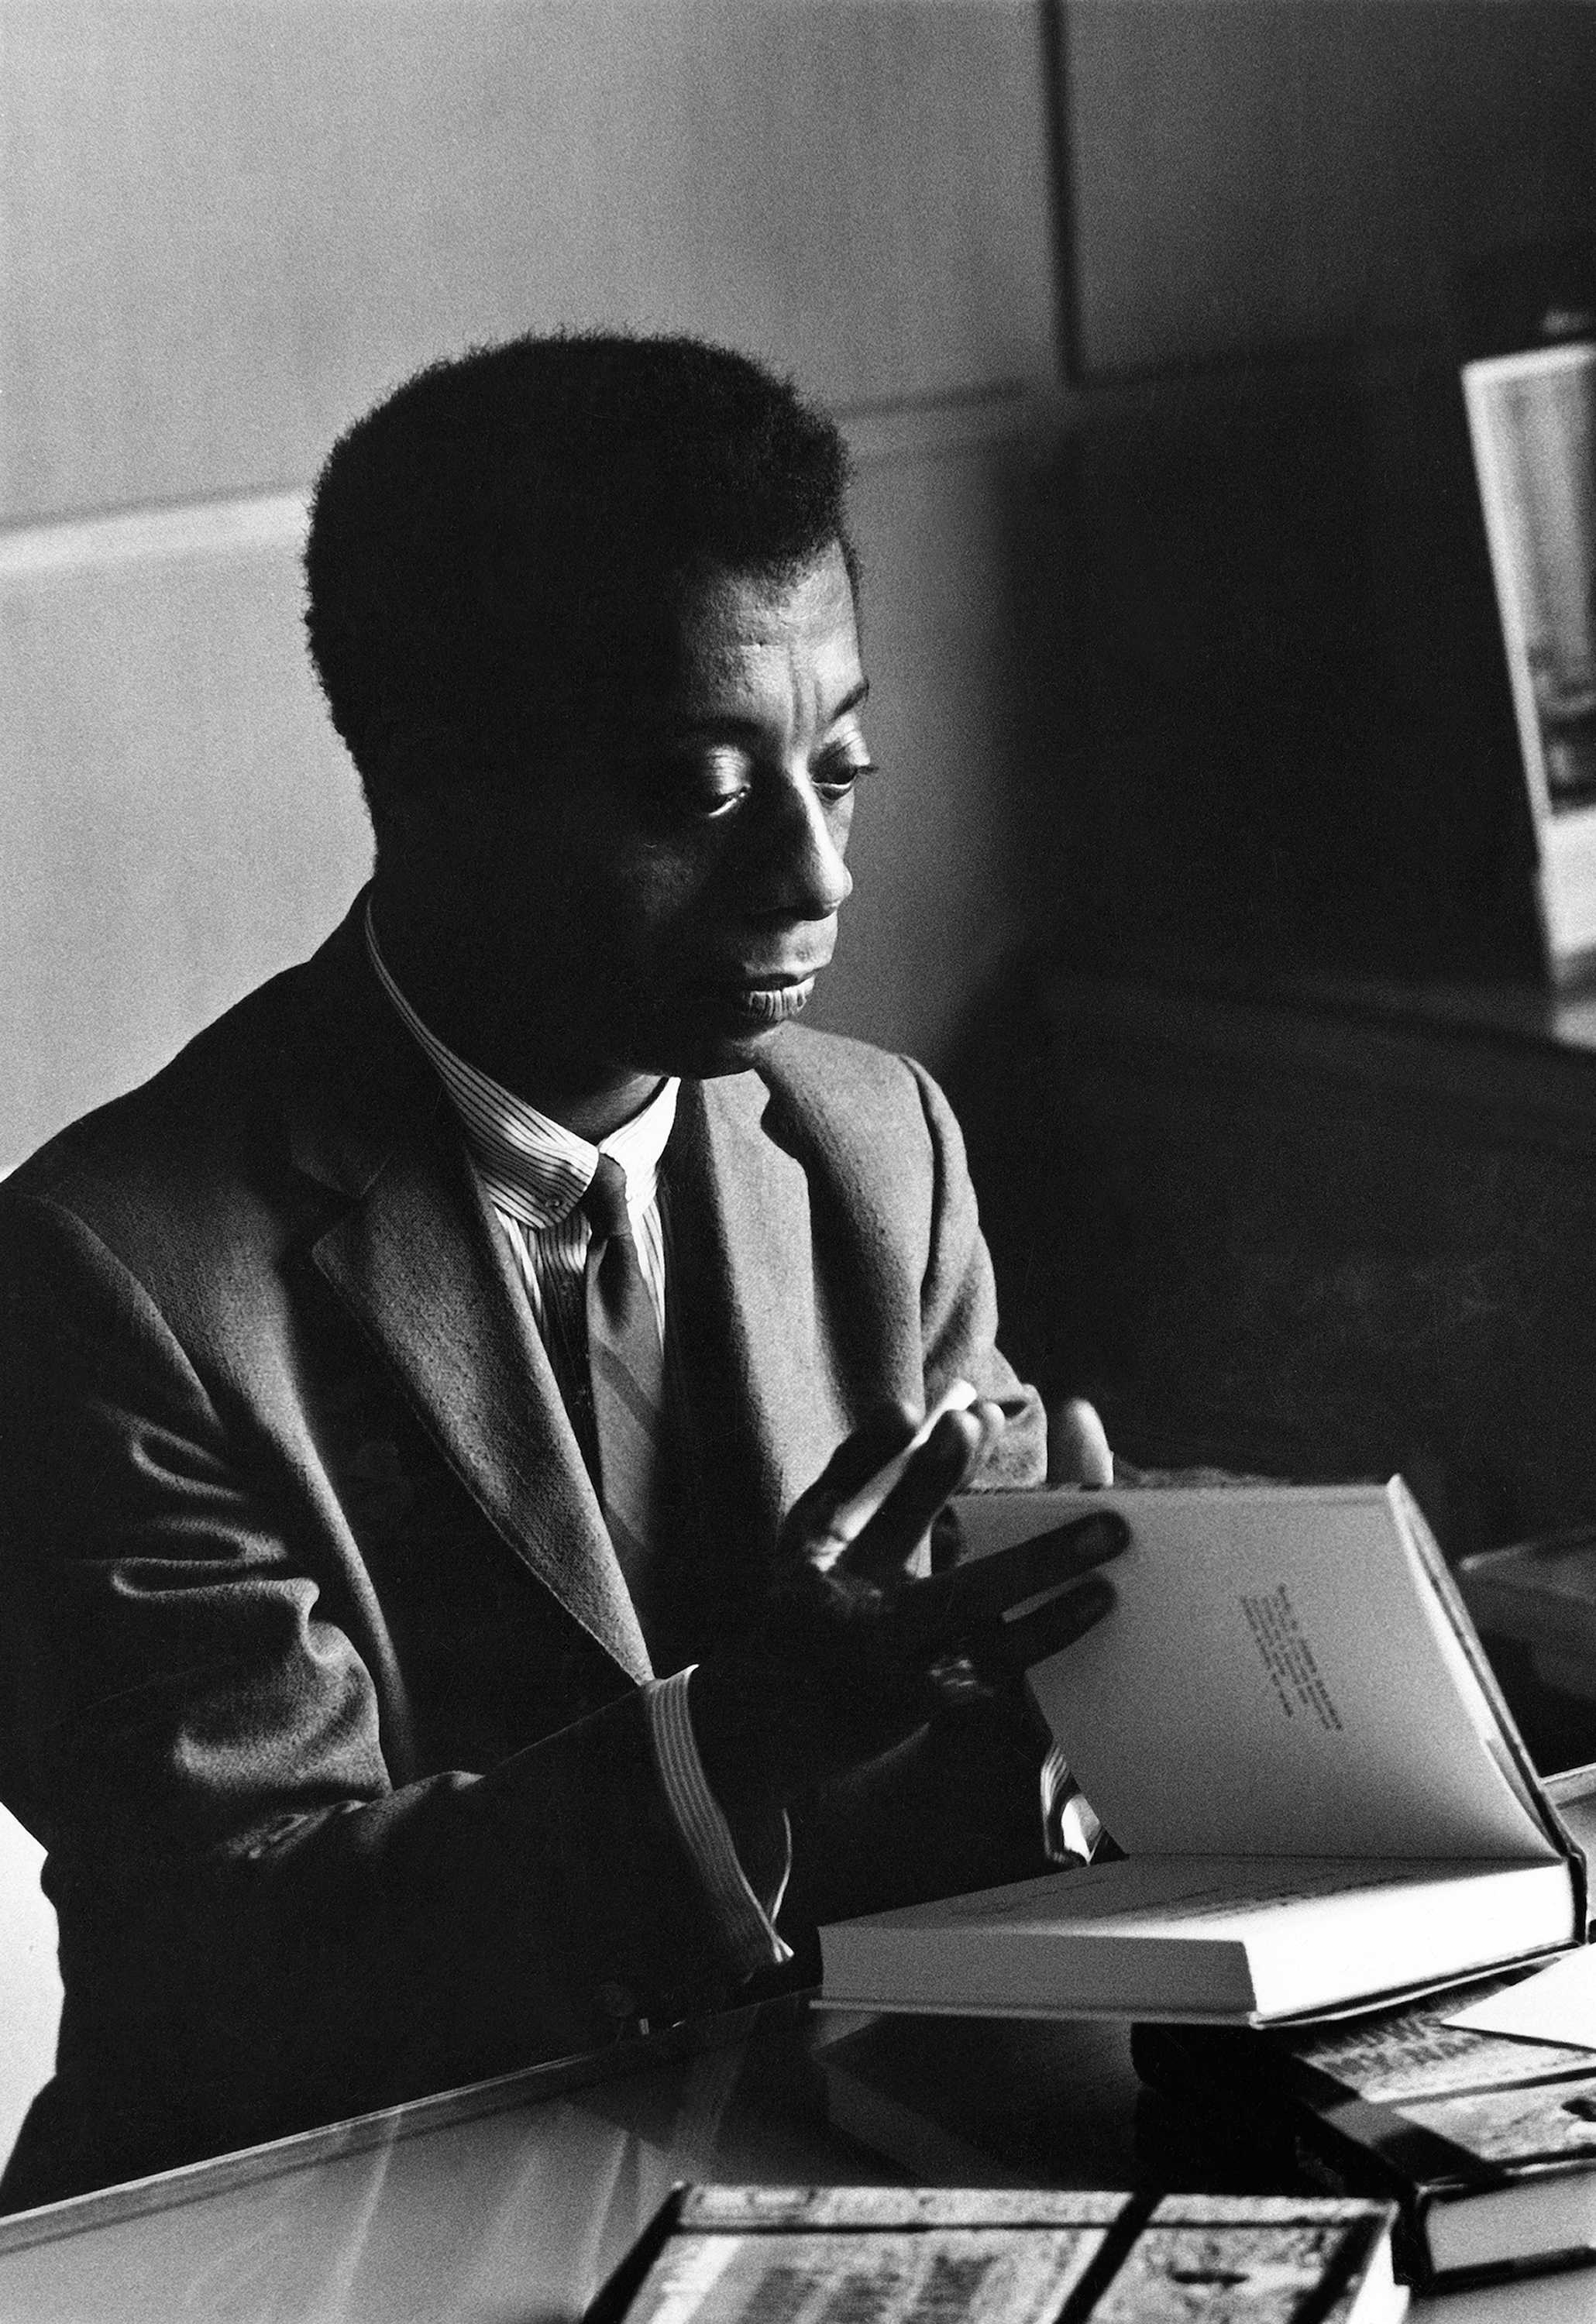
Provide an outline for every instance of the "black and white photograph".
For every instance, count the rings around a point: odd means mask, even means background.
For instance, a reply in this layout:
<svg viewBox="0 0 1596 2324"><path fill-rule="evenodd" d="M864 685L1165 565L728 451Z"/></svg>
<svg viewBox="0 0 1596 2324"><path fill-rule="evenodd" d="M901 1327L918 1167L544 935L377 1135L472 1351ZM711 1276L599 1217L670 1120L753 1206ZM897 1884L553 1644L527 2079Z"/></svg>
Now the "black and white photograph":
<svg viewBox="0 0 1596 2324"><path fill-rule="evenodd" d="M0 0L0 2324L742 2323L1591 2324L1596 2300L1596 0Z"/></svg>

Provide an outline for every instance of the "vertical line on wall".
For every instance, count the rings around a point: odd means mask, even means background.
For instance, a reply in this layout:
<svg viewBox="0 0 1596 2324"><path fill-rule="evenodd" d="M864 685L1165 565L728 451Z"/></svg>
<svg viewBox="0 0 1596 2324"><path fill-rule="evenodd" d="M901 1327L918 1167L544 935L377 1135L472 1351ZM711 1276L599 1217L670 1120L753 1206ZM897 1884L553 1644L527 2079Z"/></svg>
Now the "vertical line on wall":
<svg viewBox="0 0 1596 2324"><path fill-rule="evenodd" d="M1067 11L1069 0L1040 0L1040 28L1047 114L1054 258L1055 330L1062 375L1066 385L1084 384L1086 365L1082 318L1080 309L1075 208L1069 129L1070 80Z"/></svg>

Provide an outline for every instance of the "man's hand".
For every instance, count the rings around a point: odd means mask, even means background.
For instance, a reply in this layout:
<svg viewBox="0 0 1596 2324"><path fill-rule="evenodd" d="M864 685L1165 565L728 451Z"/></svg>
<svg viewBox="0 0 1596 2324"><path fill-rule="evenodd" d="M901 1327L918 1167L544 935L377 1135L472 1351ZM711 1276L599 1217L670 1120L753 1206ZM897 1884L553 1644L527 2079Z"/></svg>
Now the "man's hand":
<svg viewBox="0 0 1596 2324"><path fill-rule="evenodd" d="M901 1406L884 1406L838 1450L818 1480L793 1506L780 1534L769 1591L744 1639L698 1666L691 1683L692 1714L707 1778L731 1815L786 1803L888 1750L922 1723L937 1706L936 1667L957 1660L992 1681L1016 1674L1080 1637L1113 1602L1111 1586L1094 1569L1124 1547L1128 1531L1117 1513L1099 1511L1004 1552L916 1581L910 1572L918 1546L940 1510L981 1466L1004 1425L999 1406L980 1402L940 1419L872 1518L848 1540L847 1506L917 1433L918 1417ZM1046 1592L1045 1603L1014 1613Z"/></svg>
<svg viewBox="0 0 1596 2324"><path fill-rule="evenodd" d="M1074 1397L1058 1403L1048 1416L1047 1481L1051 1484L1078 1484L1094 1487L1112 1487L1116 1479L1115 1458L1111 1450L1102 1419L1091 1402Z"/></svg>

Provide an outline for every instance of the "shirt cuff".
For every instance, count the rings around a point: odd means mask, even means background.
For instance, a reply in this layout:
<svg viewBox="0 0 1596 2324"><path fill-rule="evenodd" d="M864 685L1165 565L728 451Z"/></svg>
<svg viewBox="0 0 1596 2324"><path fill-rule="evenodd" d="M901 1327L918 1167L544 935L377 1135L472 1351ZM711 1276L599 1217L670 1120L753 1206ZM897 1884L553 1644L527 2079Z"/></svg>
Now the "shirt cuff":
<svg viewBox="0 0 1596 2324"><path fill-rule="evenodd" d="M692 1665L645 1688L650 1729L660 1782L687 1856L709 1897L740 1974L746 1977L790 1960L793 1952L772 1924L791 1872L791 1830L783 1814L784 1860L780 1877L767 1910L750 1884L739 1858L729 1825L704 1772L687 1703Z"/></svg>
<svg viewBox="0 0 1596 2324"><path fill-rule="evenodd" d="M1090 1862L1102 1831L1102 1823L1080 1790L1057 1745L1052 1746L1041 1767L1041 1807L1045 1849L1051 1862L1066 1865Z"/></svg>

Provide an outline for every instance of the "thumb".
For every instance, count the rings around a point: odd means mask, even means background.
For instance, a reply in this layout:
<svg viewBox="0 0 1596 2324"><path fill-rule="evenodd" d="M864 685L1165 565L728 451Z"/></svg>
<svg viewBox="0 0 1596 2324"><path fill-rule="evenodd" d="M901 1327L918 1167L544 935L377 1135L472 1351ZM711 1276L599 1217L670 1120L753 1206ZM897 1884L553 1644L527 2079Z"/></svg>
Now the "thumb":
<svg viewBox="0 0 1596 2324"><path fill-rule="evenodd" d="M1113 1484L1113 1458L1102 1421L1093 1405L1083 1398L1071 1398L1058 1404L1049 1416L1047 1476L1048 1483L1105 1487Z"/></svg>

